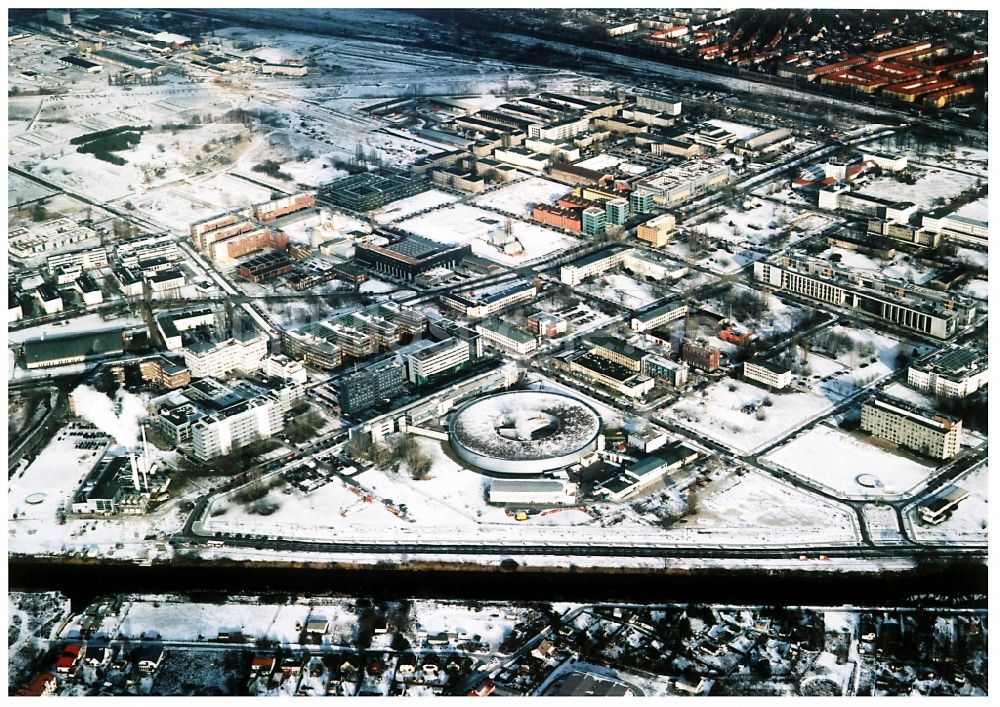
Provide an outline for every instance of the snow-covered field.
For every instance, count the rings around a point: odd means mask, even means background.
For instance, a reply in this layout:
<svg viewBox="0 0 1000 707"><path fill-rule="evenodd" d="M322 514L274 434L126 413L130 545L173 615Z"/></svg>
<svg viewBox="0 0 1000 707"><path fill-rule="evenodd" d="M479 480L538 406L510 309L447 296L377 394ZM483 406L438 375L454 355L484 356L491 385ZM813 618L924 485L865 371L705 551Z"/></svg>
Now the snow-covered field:
<svg viewBox="0 0 1000 707"><path fill-rule="evenodd" d="M558 198L568 193L571 189L565 185L538 177L529 177L503 186L487 193L477 196L473 201L476 205L491 208L501 212L529 218L531 212L530 205L542 203L551 204Z"/></svg>
<svg viewBox="0 0 1000 707"><path fill-rule="evenodd" d="M507 254L489 242L490 236L502 236L505 218L498 214L465 204L455 204L395 223L398 227L438 242L450 244L470 244L475 254L501 264L515 267L535 261L545 256L578 245L578 240L541 226L512 219L511 224L512 234L523 247L523 252L519 255Z"/></svg>
<svg viewBox="0 0 1000 707"><path fill-rule="evenodd" d="M935 469L935 465L902 451L894 451L878 443L874 437L860 433L851 433L824 425L819 425L767 456L769 461L849 498L865 499L888 498L901 495L924 481Z"/></svg>
<svg viewBox="0 0 1000 707"><path fill-rule="evenodd" d="M458 197L435 189L431 189L422 193L393 202L373 213L374 220L381 224L388 223L401 220L419 212L454 203L460 199Z"/></svg>
<svg viewBox="0 0 1000 707"><path fill-rule="evenodd" d="M755 470L740 476L725 474L698 491L698 508L695 516L684 519L686 528L712 535L723 535L722 528L733 534L743 533L759 542L789 543L813 541L852 542L858 539L855 516L848 508L821 499Z"/></svg>
<svg viewBox="0 0 1000 707"><path fill-rule="evenodd" d="M736 379L717 382L705 389L703 397L695 396L678 402L666 410L666 416L687 428L746 454L782 437L795 428L833 408L830 401L817 394L800 392L770 393L764 389ZM774 403L769 407L762 404L766 397ZM762 412L764 419L758 419L758 414Z"/></svg>
<svg viewBox="0 0 1000 707"><path fill-rule="evenodd" d="M859 191L860 193L898 201L909 201L926 210L932 208L934 200L938 198L948 199L974 185L980 178L966 173L937 168L926 168L918 177L914 185L909 185L890 176L878 177L865 184Z"/></svg>
<svg viewBox="0 0 1000 707"><path fill-rule="evenodd" d="M630 309L639 309L663 297L663 294L657 294L651 284L620 272L603 273L578 286L593 295L621 305Z"/></svg>

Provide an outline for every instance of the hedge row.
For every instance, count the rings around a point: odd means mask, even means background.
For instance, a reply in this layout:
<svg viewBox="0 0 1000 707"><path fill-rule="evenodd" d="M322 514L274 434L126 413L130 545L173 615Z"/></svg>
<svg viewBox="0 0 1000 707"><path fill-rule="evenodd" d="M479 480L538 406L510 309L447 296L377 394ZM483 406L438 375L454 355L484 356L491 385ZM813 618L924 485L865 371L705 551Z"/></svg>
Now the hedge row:
<svg viewBox="0 0 1000 707"><path fill-rule="evenodd" d="M150 129L150 125L132 126L127 125L114 128L85 134L71 139L69 144L78 145L127 132L142 132Z"/></svg>

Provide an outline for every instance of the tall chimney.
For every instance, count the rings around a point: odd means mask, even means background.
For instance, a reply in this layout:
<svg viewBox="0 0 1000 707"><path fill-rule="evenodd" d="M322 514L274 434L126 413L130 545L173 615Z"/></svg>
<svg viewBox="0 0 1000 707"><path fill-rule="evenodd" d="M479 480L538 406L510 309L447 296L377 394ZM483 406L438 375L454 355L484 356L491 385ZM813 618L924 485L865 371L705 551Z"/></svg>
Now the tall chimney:
<svg viewBox="0 0 1000 707"><path fill-rule="evenodd" d="M134 452L129 451L129 459L131 467L133 483L136 491L140 491L140 484L138 470L135 456Z"/></svg>
<svg viewBox="0 0 1000 707"><path fill-rule="evenodd" d="M143 459L142 464L143 480L146 492L149 492L148 476L150 464L149 463L148 447L146 439L144 424L140 423L143 448Z"/></svg>

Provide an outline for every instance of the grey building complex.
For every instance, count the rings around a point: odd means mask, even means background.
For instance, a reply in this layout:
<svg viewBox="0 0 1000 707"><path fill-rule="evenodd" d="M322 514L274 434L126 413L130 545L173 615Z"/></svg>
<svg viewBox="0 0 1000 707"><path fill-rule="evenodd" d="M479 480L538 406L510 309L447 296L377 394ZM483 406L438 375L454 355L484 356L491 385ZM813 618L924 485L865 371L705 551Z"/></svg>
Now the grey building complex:
<svg viewBox="0 0 1000 707"><path fill-rule="evenodd" d="M349 414L355 414L369 409L384 400L391 400L399 396L405 389L405 374L404 365L395 358L390 358L372 365L360 371L344 376L337 384L338 401L343 412Z"/></svg>
<svg viewBox="0 0 1000 707"><path fill-rule="evenodd" d="M804 257L799 258L781 257L753 264L755 278L774 287L842 307L846 307L938 339L950 339L963 327L972 323L976 314L975 304L968 297L936 291L873 274L853 271L819 259Z"/></svg>

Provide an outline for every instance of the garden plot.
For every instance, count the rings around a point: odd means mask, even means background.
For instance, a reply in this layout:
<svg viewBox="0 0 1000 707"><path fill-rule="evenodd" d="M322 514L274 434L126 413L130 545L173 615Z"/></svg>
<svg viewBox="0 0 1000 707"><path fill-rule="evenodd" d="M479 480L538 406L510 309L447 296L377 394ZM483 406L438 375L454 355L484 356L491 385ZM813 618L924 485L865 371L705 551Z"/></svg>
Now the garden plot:
<svg viewBox="0 0 1000 707"><path fill-rule="evenodd" d="M926 480L936 470L934 464L902 451L890 450L873 437L859 433L851 433L824 425L819 425L767 456L768 461L804 478L817 483L845 498L858 499L892 498L903 494Z"/></svg>
<svg viewBox="0 0 1000 707"><path fill-rule="evenodd" d="M477 196L473 201L476 205L493 209L505 213L525 217L530 217L531 211L531 205L542 203L551 204L570 190L568 186L537 177L530 177L503 186L484 194Z"/></svg>
<svg viewBox="0 0 1000 707"><path fill-rule="evenodd" d="M728 380L717 382L703 391L702 396L687 398L675 404L667 410L667 416L684 427L730 447L742 454L747 454L781 438L810 420L831 410L832 406L828 400L817 394L804 392L770 393L764 389L742 381ZM770 400L772 405L765 405L766 400Z"/></svg>
<svg viewBox="0 0 1000 707"><path fill-rule="evenodd" d="M889 176L878 177L866 183L859 191L863 194L888 199L899 202L909 201L926 210L933 208L937 199L948 199L975 185L981 178L966 173L931 167L923 170L914 184L910 185Z"/></svg>
<svg viewBox="0 0 1000 707"><path fill-rule="evenodd" d="M905 512L906 523L914 537L918 540L928 542L947 542L957 544L969 543L978 544L987 542L989 517L988 498L988 464L983 464L952 482L955 486L969 492L969 497L962 501L949 518L937 525L930 526L919 522L915 506Z"/></svg>
<svg viewBox="0 0 1000 707"><path fill-rule="evenodd" d="M459 198L455 196L435 189L431 189L422 193L393 202L373 213L372 216L377 223L383 224L404 219L420 212L426 211L457 202Z"/></svg>
<svg viewBox="0 0 1000 707"><path fill-rule="evenodd" d="M523 246L523 252L518 255L508 254L489 242L490 238L498 238L504 235L504 217L492 212L463 204L455 204L395 223L398 227L437 242L451 245L470 244L475 254L503 265L512 266L524 265L554 253L576 246L580 241L547 228L517 220L511 220L512 235Z"/></svg>

